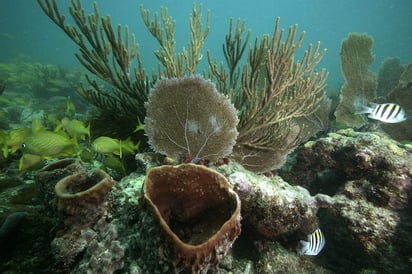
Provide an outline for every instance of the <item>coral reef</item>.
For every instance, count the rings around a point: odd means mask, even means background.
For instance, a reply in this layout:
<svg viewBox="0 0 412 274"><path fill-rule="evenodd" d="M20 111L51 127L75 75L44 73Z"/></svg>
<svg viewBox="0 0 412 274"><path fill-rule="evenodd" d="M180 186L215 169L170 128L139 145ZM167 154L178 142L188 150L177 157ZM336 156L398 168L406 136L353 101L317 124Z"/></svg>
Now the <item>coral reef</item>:
<svg viewBox="0 0 412 274"><path fill-rule="evenodd" d="M201 60L204 41L208 35L210 19L208 14L203 27L201 9L194 5L190 17L190 42L186 50L176 53L175 22L165 7L152 19L149 11L141 6L140 11L144 24L160 46L154 53L159 62L158 73L147 73L140 57L135 37L130 35L127 27L113 27L110 16L101 17L96 3L92 14L87 15L79 0L72 0L69 11L75 25L69 25L60 11L56 0L37 0L46 15L76 43L80 50L77 57L82 65L97 78L86 77L89 86L82 86L80 93L101 110L102 117L122 128L127 137L146 116L145 102L149 99L147 111L146 130L154 149L174 158L145 153L136 154L140 173L131 174L117 183L100 171L88 173L77 162L65 161L44 169L36 175L36 183L26 188L0 193L0 201L25 203L10 210L1 204L2 211L28 212L27 225L19 236L35 247L24 255L0 265L0 271L48 273L85 273L96 272L119 273L168 273L181 271L199 273L327 273L331 271L338 273L408 273L412 268L410 258L412 242L410 235L412 224L410 199L412 170L411 151L380 133L362 133L344 130L307 143L296 152L295 162L281 171L279 176L261 176L247 170L238 163L225 160L211 168L189 164L155 167L160 164L172 164L174 160L206 163L231 153L236 137L236 107L239 117L237 142L231 157L255 172L265 172L282 166L288 154L318 130L329 127L320 119L319 107L328 105L324 92L327 72L315 70L324 55L319 44L309 46L299 62L295 54L303 43L304 33L298 36L297 26L290 27L288 33L281 30L277 19L272 35L263 35L248 49L250 32L245 32L245 23L231 24L223 49L226 65L221 65L208 54L209 74L215 84L194 75ZM346 81L337 121L345 126L362 126L364 121L354 115L354 103L358 95L366 104L375 98L376 80L367 68L373 60L371 53L372 38L362 34L352 34L342 43L342 67ZM321 227L326 239L325 249L316 258L298 257L295 248L317 227ZM405 98L410 89L409 68L400 78L401 91L394 91L391 98ZM177 82L168 89L163 98L164 104L155 105L156 90ZM176 87L188 84L191 93L176 94ZM45 206L33 194L39 185ZM31 267L37 259L47 266L42 268ZM60 214L50 213L52 221L44 219L55 206ZM14 250L24 250L27 245L20 241ZM242 235L240 235L240 201L242 205ZM196 91L202 91L207 99L199 99ZM16 267L17 261L22 258L25 264Z"/></svg>
<svg viewBox="0 0 412 274"><path fill-rule="evenodd" d="M216 162L219 158L227 156L231 153L238 133L236 129L238 121L235 108L225 96L218 93L213 83L199 76L159 80L151 92L147 106L147 116L145 120L145 129L149 137L149 142L154 150L178 160L197 162L201 160Z"/></svg>
<svg viewBox="0 0 412 274"><path fill-rule="evenodd" d="M144 177L135 174L126 177L113 188L109 195L111 196L106 198L108 205L99 205L109 211L93 223L79 227L76 222L72 222L69 227L58 228L55 236L51 243L51 254L54 260L53 269L60 272L81 273L90 273L95 272L114 273L122 268L122 273L130 269L129 273L135 273L140 267L135 262L137 261L134 248L136 240L137 223L136 216L139 209L138 202ZM88 216L78 215L78 219L88 218ZM64 215L58 217L64 221Z"/></svg>
<svg viewBox="0 0 412 274"><path fill-rule="evenodd" d="M397 103L402 106L406 112L409 118L410 117L412 110L412 62L400 77L398 85L387 95L387 100L391 102ZM412 142L412 119L408 119L399 124L393 125L385 124L381 126L382 130L383 130L396 140L404 142Z"/></svg>
<svg viewBox="0 0 412 274"><path fill-rule="evenodd" d="M14 63L0 63L0 79L4 79L3 84L13 88L27 92L31 92L35 97L46 98L53 96L60 96L69 94L76 89L81 79L81 72L75 70L67 71L58 66L50 64L44 64L33 62L18 62Z"/></svg>
<svg viewBox="0 0 412 274"><path fill-rule="evenodd" d="M175 167L165 166L151 169L146 178L143 190L144 194L144 202L149 210L153 212L156 222L161 226L163 240L161 246L155 247L160 249L164 260L171 260L177 272L187 269L194 273L207 273L208 269L213 269L230 248L240 232L240 201L238 195L230 189L229 184L224 176L205 167L191 164L183 164Z"/></svg>
<svg viewBox="0 0 412 274"><path fill-rule="evenodd" d="M115 271L123 268L123 258L125 254L125 246L118 239L118 235L117 226L112 223L107 223L103 220L99 220L99 221L91 232L89 236L90 237L88 245L82 260L75 269L74 272L83 273L91 273L95 272L102 273L114 273Z"/></svg>
<svg viewBox="0 0 412 274"><path fill-rule="evenodd" d="M228 96L238 110L240 119L238 142L234 149L233 157L254 171L263 172L279 168L285 161L286 155L307 138L304 132L304 126L293 119L309 115L318 109L323 98L327 74L325 70L315 72L316 67L326 52L320 50L320 42L315 46L309 45L300 61L295 61L295 53L301 47L305 33L301 34L296 41L297 25L290 27L287 37L279 27L279 18L277 18L272 36L265 35L255 41L254 46L249 48L247 61L244 65L240 64L249 39L250 33L245 34L245 24L238 21L234 29L232 20L223 50L227 66L219 65L208 53L209 75L216 81L219 92ZM130 125L142 121L145 115L143 104L147 98L152 84L161 77L174 78L181 78L188 74L193 76L199 63L202 59L202 48L209 31L210 17L208 13L204 26L202 22L202 7L193 6L189 22L191 31L188 50L183 49L181 53L176 53L176 42L174 38L175 22L168 14L167 8L162 8L160 16L156 13L151 21L150 12L141 6L140 12L145 25L161 47L153 53L159 61L159 75L152 74L150 78L143 66L140 54L136 46L135 36L130 39L128 28L117 27L117 34L112 25L110 16L100 17L97 4L94 5L94 13L86 17L80 1L72 1L69 11L77 25L73 26L66 24L55 0L38 0L39 4L47 16L69 36L81 48L81 55L76 55L82 65L90 72L114 88L113 92L108 92L98 84L97 80L86 77L91 88L82 88L81 95L104 112L108 112L124 128L130 129ZM137 67L132 71L131 64L135 57L137 61ZM268 156L274 156L272 161L267 161ZM135 116L138 121L130 122Z"/></svg>
<svg viewBox="0 0 412 274"><path fill-rule="evenodd" d="M373 63L374 59L372 54L373 38L366 34L354 33L350 33L348 37L343 40L341 48L341 64L342 70L345 80L345 82L341 90L340 101L335 112L336 120L339 127L360 127L366 124L366 120L361 116L356 114L356 106L360 104L366 105L373 101L376 97L376 88L377 84L375 74L368 70L369 65Z"/></svg>
<svg viewBox="0 0 412 274"><path fill-rule="evenodd" d="M2 95L7 85L7 81L3 80L0 80L0 96Z"/></svg>
<svg viewBox="0 0 412 274"><path fill-rule="evenodd" d="M253 47L249 47L247 62L240 64L244 52L247 45L250 32L245 33L245 24L238 21L235 28L231 20L225 44L223 46L227 68L214 62L208 53L208 59L213 78L217 83L218 91L228 95L239 112L239 134L233 155L235 159L251 170L258 172L264 172L279 168L284 164L286 157L305 137L300 136L303 125L297 124L296 118L310 115L316 111L323 99L327 75L326 71L316 72L315 69L327 50L320 51L320 42L314 47L310 45L304 54L301 61L295 61L295 54L302 44L305 35L304 31L295 42L297 34L297 25L290 27L287 36L279 26L281 19L277 18L272 36L266 35L256 39Z"/></svg>
<svg viewBox="0 0 412 274"><path fill-rule="evenodd" d="M46 273L48 268L52 263L51 257L49 256L50 232L53 226L52 219L48 217L41 202L41 196L32 180L30 176L24 176L18 171L17 166L12 163L8 163L6 168L0 169L0 273L26 273L31 271L38 273Z"/></svg>
<svg viewBox="0 0 412 274"><path fill-rule="evenodd" d="M165 159L149 153L139 155L138 160L143 166L151 167L145 177L146 168L123 178L111 191L103 205L107 213L92 223L80 226L74 221L63 227L64 215L53 215L55 227L44 230L52 236L42 240L33 234L29 234L37 243L51 242L51 248L43 247L44 251L32 256L38 260L45 256L49 257L48 269L33 268L42 272L95 272L104 269L109 273L171 273L182 270L186 273L191 271L203 273L278 273L282 272L319 273L358 273L369 271L384 273L407 273L411 266L406 254L410 254L411 240L409 236L412 225L410 214L411 179L412 173L411 152L380 133L370 133L341 130L317 141L311 141L297 151L296 162L289 170L283 169L280 175L295 186L289 184L279 176L266 177L247 170L235 162L213 167L219 174L209 168L186 163L180 167L168 166L154 167ZM299 256L296 252L299 248L299 241L304 239L317 227L321 227L327 241L324 250L316 257ZM212 249L211 255L194 256L191 260L203 263L204 270L198 269L200 263L191 268L188 255L191 251L208 247L210 242L223 244L223 248ZM239 235L239 204L232 189L237 192L242 204L242 234L233 242L224 237L231 235L235 238ZM232 214L236 217L233 221L236 225L222 238L213 234L221 229L227 231L226 225L232 224ZM26 254L25 264L12 268L24 272L30 268ZM187 169L186 177L191 180L180 179L179 169L183 166ZM227 200L217 208L211 204L222 196ZM202 193L210 198L205 203L213 208L204 208ZM197 212L201 215L191 221L184 218ZM78 219L87 219L88 215L77 215ZM181 191L188 192L188 196L182 195ZM36 222L46 222L41 217ZM296 185L304 185L308 190Z"/></svg>
<svg viewBox="0 0 412 274"><path fill-rule="evenodd" d="M44 12L57 26L61 28L80 49L80 54L76 54L78 61L95 77L85 76L89 86L82 86L80 93L85 99L100 109L102 118L106 119L106 122L115 121L112 128L119 128L119 132L127 128L130 134L139 121L144 121L145 111L144 105L152 85L159 77L182 77L188 73L192 76L202 57L203 44L208 34L209 28L209 15L203 28L202 21L202 9L194 4L189 22L190 26L190 40L187 49L183 49L180 54L175 53L176 42L174 37L175 27L175 20L168 15L167 8L162 8L160 16L156 13L153 20L150 19L150 12L141 6L140 10L143 21L149 31L159 43L160 49L154 52L162 67L159 71L159 76L154 73L150 76L142 64L141 56L137 46L136 37L129 34L129 28L120 26L113 27L110 16L100 16L97 3L94 3L94 13L87 15L79 0L73 0L68 10L76 25L66 24L65 17L60 11L56 0L37 0L40 6ZM132 67L133 63L137 63L136 67ZM101 79L106 85L101 85Z"/></svg>
<svg viewBox="0 0 412 274"><path fill-rule="evenodd" d="M377 80L377 96L383 97L387 97L387 96L398 84L401 75L405 69L400 63L400 59L393 57L391 58L386 58L381 65L379 69Z"/></svg>
<svg viewBox="0 0 412 274"><path fill-rule="evenodd" d="M232 163L220 167L216 169L225 175L234 186L234 190L238 193L242 203L242 224L250 231L254 234L263 236L267 239L275 240L293 234L305 235L309 234L318 227L317 212L319 208L329 207L333 204L333 200L329 196L321 194L311 196L306 189L298 186L291 186L279 176L267 177L262 175L258 175L246 170L236 163Z"/></svg>
<svg viewBox="0 0 412 274"><path fill-rule="evenodd" d="M75 262L77 262L71 273L113 273L123 267L125 251L125 245L118 240L118 236L117 225L113 223L108 223L102 218L93 226L89 228L84 228L80 230L69 230L64 234L53 239L51 246L52 254L55 260L55 268L62 270L72 267Z"/></svg>
<svg viewBox="0 0 412 274"><path fill-rule="evenodd" d="M399 81L399 85L400 83L401 87L405 86L410 85L410 84L412 80L412 62L410 62L405 68L404 72L401 75Z"/></svg>
<svg viewBox="0 0 412 274"><path fill-rule="evenodd" d="M25 219L28 214L27 212L14 212L7 216L7 217L4 222L0 227L0 243L3 247L4 246L4 242L10 235L15 228Z"/></svg>
<svg viewBox="0 0 412 274"><path fill-rule="evenodd" d="M192 9L189 20L190 30L190 39L187 47L188 49L183 48L181 53L175 53L176 42L174 38L175 26L175 20L168 15L168 10L165 6L161 8L160 15L161 20L158 20L158 14L154 13L154 19L150 20L150 11L143 8L143 5L140 6L140 10L143 21L149 31L152 35L159 43L160 48L153 53L159 61L163 69L159 71L159 77L165 77L169 78L176 77L183 77L187 74L194 76L196 69L203 56L202 53L204 42L208 35L210 27L210 13L208 11L204 27L202 21L202 4L198 8L194 2Z"/></svg>
<svg viewBox="0 0 412 274"><path fill-rule="evenodd" d="M290 273L311 274L315 273L320 274L330 274L335 272L326 269L318 265L313 261L307 258L300 256L297 254L292 254L278 243L264 242L258 242L258 251L261 255L260 260L256 264L254 273L270 274L275 273Z"/></svg>
<svg viewBox="0 0 412 274"><path fill-rule="evenodd" d="M341 268L355 272L361 269L372 268L380 272L400 273L412 268L410 261L402 253L410 251L410 237L405 237L408 230L412 225L412 219L410 215L412 188L412 152L386 136L382 133L374 132L356 132L351 129L344 129L315 141L308 142L299 152L296 158L296 163L283 175L289 182L307 187L311 193L323 192L332 196L334 202L333 206L320 212L319 219L329 243L336 248L329 249L327 244L324 252L325 260L335 262L329 266L338 271ZM337 238L345 239L344 245Z"/></svg>
<svg viewBox="0 0 412 274"><path fill-rule="evenodd" d="M55 188L55 193L57 200L57 209L64 217L64 221L67 226L76 226L83 227L91 225L98 220L101 216L105 214L107 209L106 200L108 194L116 183L108 174L98 168L92 172L79 172L65 177L56 183Z"/></svg>
<svg viewBox="0 0 412 274"><path fill-rule="evenodd" d="M41 169L35 174L34 178L36 186L42 195L44 205L49 212L49 214L54 214L57 212L57 208L55 196L55 187L56 183L65 177L72 175L78 172L84 172L87 170L85 168L79 160L74 158L63 158L65 159L58 160L51 163Z"/></svg>

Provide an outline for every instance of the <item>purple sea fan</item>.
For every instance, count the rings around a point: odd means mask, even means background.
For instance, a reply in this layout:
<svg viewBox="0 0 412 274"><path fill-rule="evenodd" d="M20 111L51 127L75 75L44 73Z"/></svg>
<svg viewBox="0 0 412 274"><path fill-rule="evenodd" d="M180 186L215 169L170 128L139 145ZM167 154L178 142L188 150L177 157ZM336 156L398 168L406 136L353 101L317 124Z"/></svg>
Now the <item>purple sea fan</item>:
<svg viewBox="0 0 412 274"><path fill-rule="evenodd" d="M236 110L228 98L217 92L214 83L199 76L181 78L163 79L159 80L151 91L146 105L147 111L147 116L145 120L145 129L149 137L149 142L154 150L175 159L204 160L215 162L221 157L227 156L231 153L238 134L237 129L238 119Z"/></svg>

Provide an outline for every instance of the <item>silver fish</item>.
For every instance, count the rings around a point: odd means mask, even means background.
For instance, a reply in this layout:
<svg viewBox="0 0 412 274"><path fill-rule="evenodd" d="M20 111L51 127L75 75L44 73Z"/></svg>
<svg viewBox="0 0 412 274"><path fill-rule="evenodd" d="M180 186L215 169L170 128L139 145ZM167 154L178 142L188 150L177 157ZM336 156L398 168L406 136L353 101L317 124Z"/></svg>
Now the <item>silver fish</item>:
<svg viewBox="0 0 412 274"><path fill-rule="evenodd" d="M323 248L325 244L325 240L324 236L322 232L318 227L312 234L308 235L308 241L305 241L301 240L300 243L302 244L302 248L299 252L300 255L304 255L315 256L319 254L319 253Z"/></svg>
<svg viewBox="0 0 412 274"><path fill-rule="evenodd" d="M369 114L368 118L381 121L387 123L398 123L406 120L407 119L405 110L399 105L394 103L387 103L383 104L371 104L371 107L363 106L362 105L362 110L356 113L357 114Z"/></svg>

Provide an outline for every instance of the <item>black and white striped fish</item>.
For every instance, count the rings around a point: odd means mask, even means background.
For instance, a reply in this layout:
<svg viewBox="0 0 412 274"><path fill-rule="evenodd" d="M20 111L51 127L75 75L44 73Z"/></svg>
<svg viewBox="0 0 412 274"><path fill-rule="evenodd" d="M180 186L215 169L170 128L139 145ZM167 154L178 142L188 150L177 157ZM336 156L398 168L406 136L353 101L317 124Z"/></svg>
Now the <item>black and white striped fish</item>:
<svg viewBox="0 0 412 274"><path fill-rule="evenodd" d="M369 114L368 118L381 121L387 123L398 123L406 120L406 113L404 109L399 105L394 103L385 103L383 104L371 104L371 107L363 106L362 105L362 110L358 112L355 113L358 114Z"/></svg>
<svg viewBox="0 0 412 274"><path fill-rule="evenodd" d="M300 242L302 245L302 247L299 252L300 255L304 255L315 256L319 254L319 253L323 248L325 244L325 240L324 236L322 232L318 227L312 234L308 235L308 240L306 241L301 240Z"/></svg>

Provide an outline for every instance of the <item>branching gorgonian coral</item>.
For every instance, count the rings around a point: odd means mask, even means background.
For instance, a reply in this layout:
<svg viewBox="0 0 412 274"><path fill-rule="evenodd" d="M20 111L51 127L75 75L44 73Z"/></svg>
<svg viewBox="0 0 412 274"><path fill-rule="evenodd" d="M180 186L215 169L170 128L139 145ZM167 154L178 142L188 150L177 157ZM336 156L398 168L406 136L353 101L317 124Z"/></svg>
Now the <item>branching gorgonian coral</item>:
<svg viewBox="0 0 412 274"><path fill-rule="evenodd" d="M227 67L217 65L208 53L208 58L212 74L222 92L228 95L239 111L240 122L238 127L239 135L234 151L235 158L252 170L261 171L266 171L280 167L283 163L287 154L303 140L300 133L303 127L293 120L303 116L307 116L316 111L324 96L324 92L327 75L326 71L316 72L315 69L327 50L320 51L319 41L314 47L310 44L302 57L301 61L295 61L295 53L301 46L305 33L304 31L295 42L297 33L297 25L290 27L287 36L279 27L279 18L277 18L272 36L264 35L260 38L256 38L253 45L248 48L247 61L242 65L240 63L251 33L245 31L245 25L238 20L235 29L231 20L228 34L226 38L226 42L223 46Z"/></svg>

